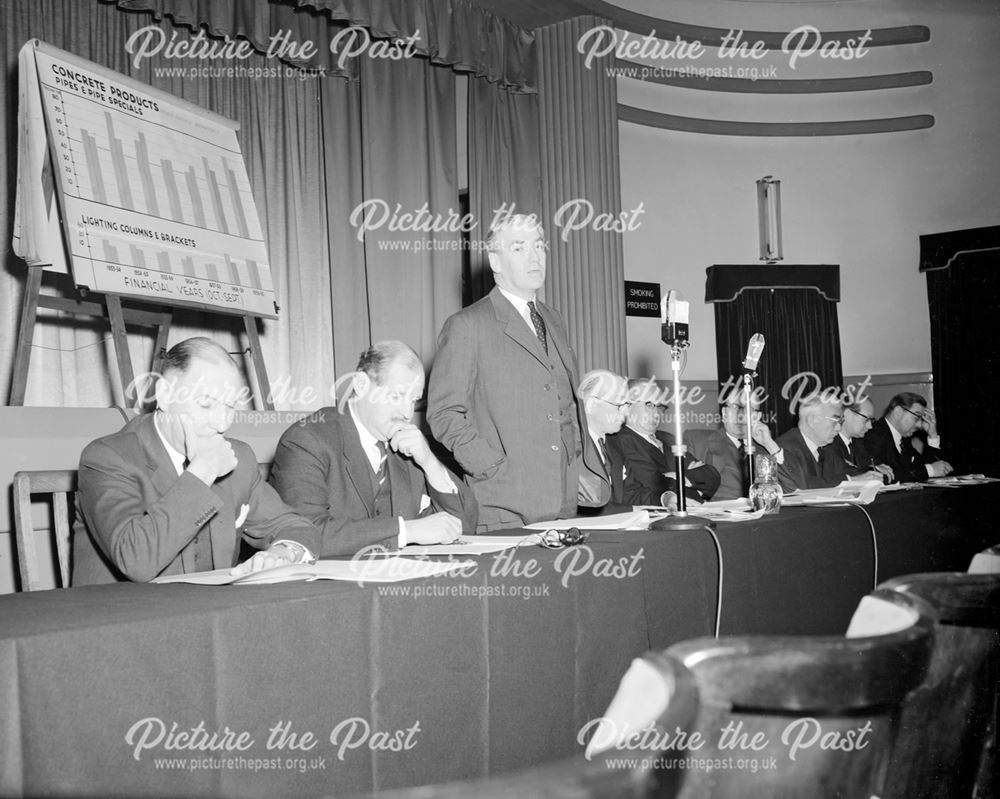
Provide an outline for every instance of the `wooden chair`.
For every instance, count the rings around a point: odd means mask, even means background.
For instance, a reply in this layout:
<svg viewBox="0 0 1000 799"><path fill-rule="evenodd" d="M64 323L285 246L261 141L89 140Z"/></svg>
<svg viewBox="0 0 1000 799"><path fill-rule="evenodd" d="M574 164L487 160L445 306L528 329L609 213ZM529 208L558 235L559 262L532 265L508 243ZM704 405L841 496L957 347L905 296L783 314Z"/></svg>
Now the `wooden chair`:
<svg viewBox="0 0 1000 799"><path fill-rule="evenodd" d="M883 583L880 588L920 597L936 611L935 644L927 676L908 701L902 717L900 736L893 754L885 797L910 798L996 796L1000 793L997 774L998 685L1000 681L1000 575L941 572L902 576Z"/></svg>
<svg viewBox="0 0 1000 799"><path fill-rule="evenodd" d="M905 698L925 675L932 647L933 625L921 600L888 591L877 597L899 611L905 620L890 633L853 638L826 636L701 638L673 646L666 650L696 674L701 707L696 727L705 744L691 754L699 760L687 773L680 796L684 799L696 797L789 798L881 796L898 717Z"/></svg>
<svg viewBox="0 0 1000 799"><path fill-rule="evenodd" d="M491 778L417 787L377 793L381 799L514 799L541 797L553 799L671 799L675 797L683 772L675 769L660 770L655 762L660 753L627 749L615 749L589 757L583 755L535 767L513 774ZM674 659L662 653L649 653L641 659L656 671L668 698L666 706L654 720L652 727L658 737L689 728L697 713L697 691L692 674ZM673 751L669 756L684 757L684 751Z"/></svg>
<svg viewBox="0 0 1000 799"><path fill-rule="evenodd" d="M77 487L77 470L49 470L45 471L21 471L14 473L13 484L15 542L18 559L21 591L39 590L45 585L42 579L43 571L38 561L35 532L32 520L32 507L31 498L33 494L51 494L53 506L53 530L58 562L58 575L62 587L68 587L70 580L70 539L71 531L69 507Z"/></svg>

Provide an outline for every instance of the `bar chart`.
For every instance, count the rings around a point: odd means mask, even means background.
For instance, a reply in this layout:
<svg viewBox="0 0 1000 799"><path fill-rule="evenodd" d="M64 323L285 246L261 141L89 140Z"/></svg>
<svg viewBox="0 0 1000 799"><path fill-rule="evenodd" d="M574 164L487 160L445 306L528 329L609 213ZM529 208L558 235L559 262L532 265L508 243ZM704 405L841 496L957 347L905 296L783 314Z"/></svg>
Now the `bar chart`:
<svg viewBox="0 0 1000 799"><path fill-rule="evenodd" d="M66 66L46 54L37 53L40 88L76 283L92 290L136 296L172 304L186 304L265 316L275 316L274 290L263 233L234 125L177 98L164 99L162 94L143 94L141 85L124 81L118 86L104 75L90 75L78 65Z"/></svg>

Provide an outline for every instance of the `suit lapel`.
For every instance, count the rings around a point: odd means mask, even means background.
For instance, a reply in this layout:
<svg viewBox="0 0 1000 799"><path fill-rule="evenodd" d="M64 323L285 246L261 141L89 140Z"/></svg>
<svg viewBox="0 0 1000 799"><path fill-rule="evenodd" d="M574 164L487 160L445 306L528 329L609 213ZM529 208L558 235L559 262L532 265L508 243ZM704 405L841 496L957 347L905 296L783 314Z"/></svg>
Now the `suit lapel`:
<svg viewBox="0 0 1000 799"><path fill-rule="evenodd" d="M214 484L210 489L222 499L222 505L208 523L199 531L199 535L208 534L215 567L222 568L231 565L238 549L234 546L236 538L233 506L234 500L231 488L232 473ZM137 434L144 450L151 481L158 495L163 496L172 488L179 476L155 427L154 412L139 418ZM194 571L197 567L193 560L194 552L186 547L181 556L185 569Z"/></svg>
<svg viewBox="0 0 1000 799"><path fill-rule="evenodd" d="M498 321L504 324L504 331L507 336L521 346L538 361L541 365L545 366L544 354L537 337L529 328L527 324L514 307L503 295L498 288L494 288L489 295ZM540 309L545 306L537 304ZM545 323L548 327L548 319Z"/></svg>
<svg viewBox="0 0 1000 799"><path fill-rule="evenodd" d="M341 429L342 453L346 466L346 472L356 491L367 509L369 517L373 516L375 499L372 481L372 471L370 462L361 445L357 429L349 411L339 414L338 419Z"/></svg>

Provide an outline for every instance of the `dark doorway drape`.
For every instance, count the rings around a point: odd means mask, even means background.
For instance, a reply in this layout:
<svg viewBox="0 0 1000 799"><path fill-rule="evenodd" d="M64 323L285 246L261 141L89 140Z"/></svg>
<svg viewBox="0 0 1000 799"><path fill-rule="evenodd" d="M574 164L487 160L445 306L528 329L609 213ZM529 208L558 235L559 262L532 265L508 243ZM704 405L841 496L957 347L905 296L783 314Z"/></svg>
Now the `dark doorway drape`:
<svg viewBox="0 0 1000 799"><path fill-rule="evenodd" d="M926 272L931 330L931 347L935 411L945 457L959 473L980 472L996 475L995 455L1000 444L1000 417L996 412L997 397L996 386L1000 377L1000 353L996 346L996 330L993 326L1000 303L1000 230L999 226L921 237L921 270Z"/></svg>
<svg viewBox="0 0 1000 799"><path fill-rule="evenodd" d="M742 374L740 366L745 357L749 338L755 333L761 333L767 342L758 366L757 385L767 390L762 410L774 433L779 434L795 425L798 419L790 406L814 391L841 386L843 378L837 310L839 287L836 277L837 267L822 267L833 272L815 277L816 267L710 267L707 301L715 303L717 362L720 385L738 385ZM745 270L748 285L735 285L711 270ZM751 279L762 269L767 276L765 281ZM803 274L811 275L805 282L801 278Z"/></svg>

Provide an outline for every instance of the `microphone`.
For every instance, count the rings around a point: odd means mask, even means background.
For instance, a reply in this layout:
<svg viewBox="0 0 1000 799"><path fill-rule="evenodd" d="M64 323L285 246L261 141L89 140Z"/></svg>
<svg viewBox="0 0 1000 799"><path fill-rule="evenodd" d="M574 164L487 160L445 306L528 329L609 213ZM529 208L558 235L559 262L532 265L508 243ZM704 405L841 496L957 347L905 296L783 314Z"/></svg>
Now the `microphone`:
<svg viewBox="0 0 1000 799"><path fill-rule="evenodd" d="M689 302L680 300L679 292L670 289L661 299L661 340L671 346L686 346L689 339Z"/></svg>
<svg viewBox="0 0 1000 799"><path fill-rule="evenodd" d="M765 338L759 333L755 333L749 340L747 352L744 360L742 364L744 370L748 372L755 372L765 344Z"/></svg>

